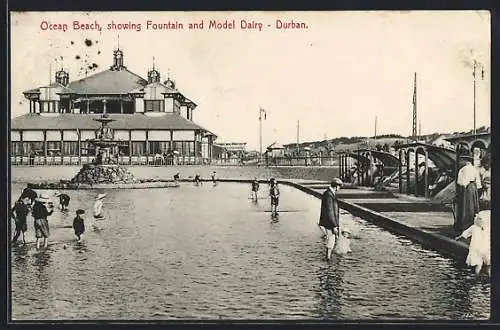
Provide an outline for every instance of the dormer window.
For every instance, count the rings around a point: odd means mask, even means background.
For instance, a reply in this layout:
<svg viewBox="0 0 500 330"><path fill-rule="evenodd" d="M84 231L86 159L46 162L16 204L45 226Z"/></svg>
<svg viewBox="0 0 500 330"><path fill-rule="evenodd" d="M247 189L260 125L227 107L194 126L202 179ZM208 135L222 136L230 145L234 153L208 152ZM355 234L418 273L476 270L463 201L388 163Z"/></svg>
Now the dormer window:
<svg viewBox="0 0 500 330"><path fill-rule="evenodd" d="M154 112L164 112L164 100L144 100L145 106L145 111Z"/></svg>

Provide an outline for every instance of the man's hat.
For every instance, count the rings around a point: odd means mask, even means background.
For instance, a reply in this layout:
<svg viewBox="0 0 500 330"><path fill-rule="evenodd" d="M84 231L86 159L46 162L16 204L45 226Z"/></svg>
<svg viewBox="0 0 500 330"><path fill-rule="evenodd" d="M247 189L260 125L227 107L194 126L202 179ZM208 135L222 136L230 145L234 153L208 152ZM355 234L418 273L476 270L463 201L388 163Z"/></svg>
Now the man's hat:
<svg viewBox="0 0 500 330"><path fill-rule="evenodd" d="M86 212L82 209L78 209L76 212L77 215L83 214Z"/></svg>
<svg viewBox="0 0 500 330"><path fill-rule="evenodd" d="M40 202L45 203L49 202L50 200L46 195L40 194L38 198L36 200Z"/></svg>
<svg viewBox="0 0 500 330"><path fill-rule="evenodd" d="M99 200L104 198L105 196L106 198L106 194L104 193L100 194L99 193L96 197L96 200Z"/></svg>
<svg viewBox="0 0 500 330"><path fill-rule="evenodd" d="M342 186L343 184L342 180L338 178L334 178L331 183L331 186L334 187L338 186Z"/></svg>

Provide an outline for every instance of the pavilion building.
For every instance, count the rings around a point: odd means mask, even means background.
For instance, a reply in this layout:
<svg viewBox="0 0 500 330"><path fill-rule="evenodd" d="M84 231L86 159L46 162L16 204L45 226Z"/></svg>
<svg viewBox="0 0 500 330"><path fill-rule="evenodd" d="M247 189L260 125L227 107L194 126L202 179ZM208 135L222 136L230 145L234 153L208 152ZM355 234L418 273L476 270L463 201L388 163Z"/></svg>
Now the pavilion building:
<svg viewBox="0 0 500 330"><path fill-rule="evenodd" d="M181 93L170 78L162 83L160 73L155 67L148 71L146 79L128 70L123 61L123 51L117 48L113 53L113 65L107 70L70 82L68 73L62 69L55 74L55 83L29 90L23 93L29 104L29 113L13 118L11 122L11 146L10 155L12 164L79 164L91 162L94 155L88 140L94 138L100 123L92 120L106 112L114 120L109 126L114 130L114 139L119 141L119 163L124 164L146 164L157 163L158 158L165 159L170 156L173 164L199 164L211 162L213 145L216 135L193 122L193 115L197 105Z"/></svg>

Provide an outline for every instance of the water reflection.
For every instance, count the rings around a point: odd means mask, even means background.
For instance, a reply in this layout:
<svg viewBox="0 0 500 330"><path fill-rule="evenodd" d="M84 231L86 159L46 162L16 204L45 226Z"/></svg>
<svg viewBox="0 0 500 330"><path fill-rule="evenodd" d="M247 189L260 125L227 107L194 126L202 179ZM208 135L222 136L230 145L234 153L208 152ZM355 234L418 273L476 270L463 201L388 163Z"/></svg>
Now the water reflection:
<svg viewBox="0 0 500 330"><path fill-rule="evenodd" d="M249 202L248 185L222 183L215 189L210 183L199 187L186 183L175 189L121 190L100 191L109 194L104 206L108 214L101 233L87 229L82 242L76 242L71 225L74 212L65 215L58 210L50 217L51 235L48 250L36 251L32 226L28 231L28 246L12 246L12 311L14 319L173 319L216 319L220 317L235 319L366 319L411 318L440 319L483 318L489 315L489 284L483 278L477 279L467 270L458 267L450 261L368 223L343 214L341 219L350 220L349 227L361 239L351 241L352 253L344 257L334 257L329 263L325 261L323 240L317 225L320 201L289 187L281 186L279 222L269 211L269 200L265 197ZM89 217L97 191L71 191L71 209L85 208ZM42 303L46 309L37 308Z"/></svg>
<svg viewBox="0 0 500 330"><path fill-rule="evenodd" d="M325 265L318 269L319 288L318 299L318 312L323 319L336 319L341 317L342 295L343 278L344 274L341 265L341 256L333 256L331 262L325 262Z"/></svg>

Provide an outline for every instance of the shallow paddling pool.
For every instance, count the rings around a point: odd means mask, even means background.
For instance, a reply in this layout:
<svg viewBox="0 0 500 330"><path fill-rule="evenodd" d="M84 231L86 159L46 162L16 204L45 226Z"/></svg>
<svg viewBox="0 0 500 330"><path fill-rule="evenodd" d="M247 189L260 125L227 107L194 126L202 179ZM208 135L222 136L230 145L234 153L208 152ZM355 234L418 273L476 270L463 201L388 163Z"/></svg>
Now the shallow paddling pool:
<svg viewBox="0 0 500 330"><path fill-rule="evenodd" d="M178 188L137 190L71 191L70 213L66 214L57 209L49 219L51 234L48 249L37 252L32 242L25 246L15 244L11 250L12 316L13 320L77 320L100 319L108 320L231 319L330 319L351 320L372 319L485 319L490 317L490 283L486 277L475 278L471 271L452 261L348 214L342 214L342 225L348 226L359 238L351 241L352 253L344 257L336 257L328 264L324 259L324 244L317 224L320 200L287 186L281 185L280 212L278 222L271 217L266 185L261 185L261 197L256 204L250 200L250 185L234 183L205 184L197 186L186 182ZM90 219L95 194L107 192L104 204L107 219L99 223L103 230L96 232L87 227L84 243L76 243L71 227L76 208L86 209L85 219ZM28 217L28 241L34 242L33 218ZM12 197L17 198L24 186L13 184Z"/></svg>

